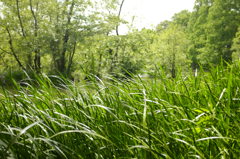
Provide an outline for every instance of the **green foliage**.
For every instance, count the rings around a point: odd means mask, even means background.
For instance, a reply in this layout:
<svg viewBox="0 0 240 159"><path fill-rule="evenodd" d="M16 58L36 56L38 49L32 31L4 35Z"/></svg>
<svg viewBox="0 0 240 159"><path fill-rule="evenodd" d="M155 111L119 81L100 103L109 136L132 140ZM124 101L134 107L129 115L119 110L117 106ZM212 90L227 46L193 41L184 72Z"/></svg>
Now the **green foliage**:
<svg viewBox="0 0 240 159"><path fill-rule="evenodd" d="M10 91L3 88L0 93L0 158L107 158L211 158L238 158L240 153L239 118L239 109L240 63L226 67L221 66L214 68L209 72L200 71L193 76L189 75L185 77L177 75L175 79L168 79L162 72L157 79L142 79L138 78L131 81L103 80L93 78L89 83L72 83L61 79L61 87L57 87L46 75L35 79L38 87L29 84L23 87L16 83L16 89Z"/></svg>
<svg viewBox="0 0 240 159"><path fill-rule="evenodd" d="M17 81L19 82L25 78L27 77L25 76L24 72L20 71L16 71L12 72L13 71L10 71L6 72L7 73L1 75L0 82L0 86L12 86L14 84L13 80Z"/></svg>
<svg viewBox="0 0 240 159"><path fill-rule="evenodd" d="M240 13L240 1L232 0L196 0L193 12L182 11L174 15L171 21L163 21L154 29L135 30L125 35L118 35L118 26L125 22L119 15L120 0L103 0L99 1L83 0L1 0L0 5L0 74L0 132L0 158L96 158L100 159L113 158L238 158L240 154L239 118L240 114L239 106L240 68L239 60L240 50L240 33L239 29ZM191 63L194 70L194 77L189 67ZM236 62L231 65L232 57ZM149 79L146 74L151 75Z"/></svg>
<svg viewBox="0 0 240 159"><path fill-rule="evenodd" d="M175 14L172 18L173 19L173 23L176 23L174 24L179 25L185 28L186 28L188 27L190 18L192 13L187 10L184 10L180 12Z"/></svg>
<svg viewBox="0 0 240 159"><path fill-rule="evenodd" d="M159 32L160 32L168 28L168 26L172 23L170 21L166 20L160 23L156 26L156 31Z"/></svg>
<svg viewBox="0 0 240 159"><path fill-rule="evenodd" d="M0 30L1 36L0 53L3 60L7 66L12 68L13 64L15 69L21 69L26 71L30 68L39 73L41 72L52 71L59 72L68 76L70 76L73 71L74 56L78 53L79 45L87 36L91 36L94 34L109 34L120 20L116 20L110 24L110 20L104 18L112 16L107 14L102 10L107 8L97 9L98 3L94 4L89 1L82 1L68 0L64 1L52 0L45 0L41 1L37 0L17 0L11 1L3 0L2 5L0 23L1 23ZM107 9L113 9L118 4L115 2L108 2ZM104 17L100 14L104 12ZM94 6L96 10L92 9ZM7 60L11 58L10 62Z"/></svg>
<svg viewBox="0 0 240 159"><path fill-rule="evenodd" d="M177 68L180 69L184 70L189 68L189 62L190 62L188 58L187 52L189 41L183 27L179 25L173 24L170 25L170 26L158 34L158 36L154 39L154 43L151 46L152 51L156 54L150 62L155 63L155 65L158 65L166 69L164 70L170 73L171 73L172 77L175 77L176 72Z"/></svg>
<svg viewBox="0 0 240 159"><path fill-rule="evenodd" d="M239 26L238 32L236 34L235 38L233 39L233 43L232 48L233 52L232 57L234 61L239 61L240 59L240 28Z"/></svg>
<svg viewBox="0 0 240 159"><path fill-rule="evenodd" d="M115 71L113 74L115 78L127 78L132 77L137 74L142 72L141 71L141 70L144 66L144 64L142 60L136 61L134 61L134 57L122 57L124 58L120 60L118 66L117 64L117 68L113 71Z"/></svg>
<svg viewBox="0 0 240 159"><path fill-rule="evenodd" d="M196 67L197 63L200 63L207 66L211 63L218 64L220 63L222 59L231 63L232 59L232 52L231 48L232 44L232 40L234 37L238 27L240 18L239 5L240 5L238 1L227 0L216 0L212 1L212 0L207 1L203 0L197 0L195 4L195 9L192 15L190 23L191 38L192 44L190 53L192 57L193 62L193 66Z"/></svg>
<svg viewBox="0 0 240 159"><path fill-rule="evenodd" d="M42 73L60 75L73 79L81 80L90 75L95 75L99 77L109 74L115 75L120 74L128 76L128 70L133 74L141 72L149 73L158 71L157 68L162 68L165 72L173 77L177 74L176 70L188 71L190 63L193 69L199 68L200 63L206 70L213 64L218 65L223 60L229 63L238 56L238 35L237 31L240 19L239 2L234 0L196 0L193 12L185 10L175 14L172 18L172 20L160 22L155 29L143 29L139 31L134 29L126 35L118 35L118 26L127 22L122 19L119 12L119 8L121 8L121 0L113 0L109 1L105 0L98 1L88 0L84 1L68 0L58 1L60 0L1 0L0 16L0 72L7 72L4 70L22 70L26 72L30 70L37 73Z"/></svg>

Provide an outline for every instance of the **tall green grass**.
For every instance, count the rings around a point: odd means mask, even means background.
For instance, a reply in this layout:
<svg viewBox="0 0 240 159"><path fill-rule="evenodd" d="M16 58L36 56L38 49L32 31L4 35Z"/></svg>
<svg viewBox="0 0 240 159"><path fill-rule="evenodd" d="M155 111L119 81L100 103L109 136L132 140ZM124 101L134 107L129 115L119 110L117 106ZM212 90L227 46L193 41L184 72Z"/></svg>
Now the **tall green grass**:
<svg viewBox="0 0 240 159"><path fill-rule="evenodd" d="M174 79L167 78L165 74L159 73L158 78L152 79L144 79L138 78L122 81L93 78L91 82L81 83L76 83L54 77L50 80L47 76L37 77L33 80L26 80L24 86L15 82L15 88L10 91L3 88L0 95L0 158L94 158L98 159L129 158L239 158L240 152L240 65L230 65L226 68L222 67L213 68L210 72L199 71L197 76L190 75L184 77L180 74ZM52 82L54 78L59 81L57 85Z"/></svg>

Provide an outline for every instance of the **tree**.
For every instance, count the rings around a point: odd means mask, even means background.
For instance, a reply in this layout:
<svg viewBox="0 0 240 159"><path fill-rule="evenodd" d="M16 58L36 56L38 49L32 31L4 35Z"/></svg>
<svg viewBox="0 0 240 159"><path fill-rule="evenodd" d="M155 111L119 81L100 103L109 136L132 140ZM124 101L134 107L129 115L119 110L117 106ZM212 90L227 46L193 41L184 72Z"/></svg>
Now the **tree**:
<svg viewBox="0 0 240 159"><path fill-rule="evenodd" d="M13 0L15 1L2 0L1 20L1 30L3 38L0 47L2 54L12 56L12 60L23 70L29 70L29 67L40 74L42 67L47 68L42 64L41 59L48 59L49 63L44 62L52 72L58 72L69 76L71 73L75 55L78 49L78 45L83 41L86 36L91 36L92 34L96 34L104 32L109 32L109 29L105 30L101 28L106 21L100 16L101 12L91 9L95 5L89 0L60 0ZM113 26L111 30L117 25Z"/></svg>
<svg viewBox="0 0 240 159"><path fill-rule="evenodd" d="M232 44L232 39L233 39L238 27L240 18L239 1L231 0L197 0L195 4L195 9L192 15L191 22L191 36L192 46L190 50L192 56L193 62L193 67L196 67L197 63L200 63L206 66L210 63L216 64L220 63L222 59L228 62L232 62L232 52L231 48Z"/></svg>
<svg viewBox="0 0 240 159"><path fill-rule="evenodd" d="M237 3L239 4L240 2L238 2L234 0L215 0L212 6L209 11L208 19L207 32L206 32L208 36L207 43L210 45L207 45L209 52L211 52L217 55L216 60L212 60L216 63L220 63L221 58L227 62L231 62L232 60L232 52L231 48L232 44L232 40L236 34L240 19L240 8L235 8L237 7Z"/></svg>
<svg viewBox="0 0 240 159"><path fill-rule="evenodd" d="M163 31L168 28L171 23L171 21L166 20L164 21L163 21L156 26L156 31L159 32Z"/></svg>
<svg viewBox="0 0 240 159"><path fill-rule="evenodd" d="M159 63L160 66L166 70L170 72L172 78L176 78L177 68L181 69L185 69L188 68L189 62L187 52L189 40L188 42L187 34L184 32L184 28L182 26L178 25L172 23L168 28L159 33L157 37L156 36L154 42L151 47L152 52L156 52L155 53L154 59L155 63Z"/></svg>
<svg viewBox="0 0 240 159"><path fill-rule="evenodd" d="M207 52L204 50L205 44L206 46L207 35L205 31L209 9L210 8L212 4L212 0L196 0L195 3L194 9L190 17L189 24L189 30L190 34L189 35L191 43L189 47L189 54L191 58L192 63L191 65L193 69L199 68L198 67L199 63L204 63L205 61L199 57L204 51Z"/></svg>
<svg viewBox="0 0 240 159"><path fill-rule="evenodd" d="M24 70L28 70L31 68L37 72L41 72L41 58L42 50L44 45L44 41L41 35L44 35L45 29L48 25L46 22L46 15L43 14L47 12L46 11L47 5L49 1L45 0L17 0L11 1L3 0L2 2L3 8L1 12L2 16L1 21L1 31L6 30L2 37L5 37L0 46L1 50L9 55L13 56L15 60L18 64L20 68Z"/></svg>
<svg viewBox="0 0 240 159"><path fill-rule="evenodd" d="M172 21L173 23L181 26L185 29L187 29L189 25L190 18L192 13L187 10L182 10L181 12L174 14L173 18L172 16Z"/></svg>

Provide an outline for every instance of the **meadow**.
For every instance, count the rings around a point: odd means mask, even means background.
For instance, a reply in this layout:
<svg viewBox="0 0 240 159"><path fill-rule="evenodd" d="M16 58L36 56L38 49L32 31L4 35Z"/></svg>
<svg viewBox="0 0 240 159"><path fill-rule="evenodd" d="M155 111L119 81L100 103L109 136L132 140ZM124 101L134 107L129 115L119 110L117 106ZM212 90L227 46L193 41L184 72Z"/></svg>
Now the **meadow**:
<svg viewBox="0 0 240 159"><path fill-rule="evenodd" d="M91 81L75 83L58 77L39 76L33 79L28 78L20 83L16 82L11 90L2 87L0 93L0 158L87 158L102 159L125 158L164 158L168 159L195 158L207 159L224 158L239 158L240 152L240 64L233 64L225 67L221 66L216 67L207 72L201 69L193 74L183 76L180 72L175 79L170 78L160 70L154 78L143 78L137 77L127 80L119 80L108 77L102 79L92 76ZM59 82L53 82L52 78Z"/></svg>

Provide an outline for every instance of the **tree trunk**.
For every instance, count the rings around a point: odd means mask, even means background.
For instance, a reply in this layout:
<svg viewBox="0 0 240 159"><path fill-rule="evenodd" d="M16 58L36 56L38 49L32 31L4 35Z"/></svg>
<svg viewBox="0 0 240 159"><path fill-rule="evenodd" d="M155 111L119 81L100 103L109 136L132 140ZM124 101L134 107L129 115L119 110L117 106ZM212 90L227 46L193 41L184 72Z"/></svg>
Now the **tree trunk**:
<svg viewBox="0 0 240 159"><path fill-rule="evenodd" d="M8 28L7 26L6 30L8 34L9 38L9 44L11 52L14 58L18 64L20 68L24 71L26 71L26 69L21 62L16 53L13 46L12 37L9 29Z"/></svg>
<svg viewBox="0 0 240 159"><path fill-rule="evenodd" d="M172 62L172 69L171 70L172 78L176 78L176 67L175 63L176 61L176 57L175 53L173 53Z"/></svg>
<svg viewBox="0 0 240 159"><path fill-rule="evenodd" d="M63 38L62 51L61 50L58 66L58 71L61 73L65 74L67 73L66 60L66 54L68 46L69 39L70 35L70 30L69 26L71 23L71 22L73 11L75 4L74 0L73 0L71 4L70 9L68 13L66 27L65 33Z"/></svg>
<svg viewBox="0 0 240 159"><path fill-rule="evenodd" d="M122 10L124 2L125 2L125 0L121 0L123 1L121 2L118 14L118 19L120 20ZM116 26L116 35L119 36L119 22Z"/></svg>
<svg viewBox="0 0 240 159"><path fill-rule="evenodd" d="M176 54L175 50L176 52L175 46L177 45L175 41L176 40L174 37L173 41L172 45L173 43L172 48L172 66L171 70L172 78L176 78Z"/></svg>
<svg viewBox="0 0 240 159"><path fill-rule="evenodd" d="M114 68L114 66L115 68L118 62L118 56L120 44L119 29L119 21L116 25L116 31L115 29L117 37L116 46L115 53L113 54L111 60L112 58L110 69L110 73L112 73ZM122 0L122 1L119 8L118 15L118 19L120 20L122 10L124 2L126 1L124 0Z"/></svg>
<svg viewBox="0 0 240 159"><path fill-rule="evenodd" d="M34 38L35 42L34 47L34 51L35 55L34 60L34 68L37 73L40 73L41 71L41 60L40 49L38 43L38 41L36 41L38 38L38 23L37 16L33 9L32 0L29 0L31 12L34 20Z"/></svg>
<svg viewBox="0 0 240 159"><path fill-rule="evenodd" d="M69 56L68 65L67 70L67 74L69 77L70 74L73 61L74 54L75 56L77 42L75 41L74 43L72 52Z"/></svg>
<svg viewBox="0 0 240 159"><path fill-rule="evenodd" d="M22 20L21 13L20 14L19 0L16 0L17 15L18 17L19 23L21 28L21 32L24 39L26 39L27 36L26 33ZM27 64L26 65L28 69L31 69L32 67L32 57L30 52L27 56L27 63L26 61ZM29 46L29 43L28 44Z"/></svg>

